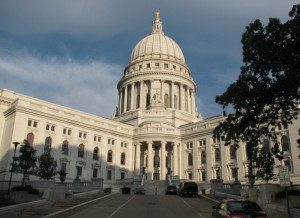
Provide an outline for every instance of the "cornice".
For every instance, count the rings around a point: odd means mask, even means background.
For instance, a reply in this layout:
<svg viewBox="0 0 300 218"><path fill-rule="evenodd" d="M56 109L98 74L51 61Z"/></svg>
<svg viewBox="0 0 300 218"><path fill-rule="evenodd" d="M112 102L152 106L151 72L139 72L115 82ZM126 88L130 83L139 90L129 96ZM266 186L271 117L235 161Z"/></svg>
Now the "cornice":
<svg viewBox="0 0 300 218"><path fill-rule="evenodd" d="M192 77L183 75L176 73L168 71L167 72L157 71L150 71L152 70L145 72L141 72L133 73L129 75L125 76L124 75L118 83L117 88L119 90L120 90L121 84L126 82L126 81L131 79L135 77L147 76L156 75L167 75L179 77L185 80L186 80L191 83L195 86L195 93L197 89L197 86ZM138 80L134 82L137 82L142 80ZM185 85L187 85L186 83Z"/></svg>
<svg viewBox="0 0 300 218"><path fill-rule="evenodd" d="M103 133L126 138L129 140L132 140L133 134L133 129L132 127L132 132L127 134L125 133L119 132L118 133L116 129L111 129L111 130L106 128L90 124L83 123L82 121L74 120L46 113L36 110L19 106L15 107L13 107L5 111L5 116L9 116L10 114L19 112L27 114L44 118L54 120L58 122L61 122L66 123L70 125L76 126L80 128L84 128L89 129L95 131L103 132ZM117 122L116 125L118 124Z"/></svg>

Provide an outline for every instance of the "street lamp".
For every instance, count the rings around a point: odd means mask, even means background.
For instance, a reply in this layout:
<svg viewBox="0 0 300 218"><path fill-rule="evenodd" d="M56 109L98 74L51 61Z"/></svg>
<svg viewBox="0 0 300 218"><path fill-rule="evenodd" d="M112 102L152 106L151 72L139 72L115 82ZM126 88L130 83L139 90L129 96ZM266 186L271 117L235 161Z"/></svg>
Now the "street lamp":
<svg viewBox="0 0 300 218"><path fill-rule="evenodd" d="M17 142L13 142L13 143L15 147L14 152L12 165L10 177L8 191L8 195L10 192L11 183L13 171L15 159L16 150L17 146L21 143Z"/></svg>

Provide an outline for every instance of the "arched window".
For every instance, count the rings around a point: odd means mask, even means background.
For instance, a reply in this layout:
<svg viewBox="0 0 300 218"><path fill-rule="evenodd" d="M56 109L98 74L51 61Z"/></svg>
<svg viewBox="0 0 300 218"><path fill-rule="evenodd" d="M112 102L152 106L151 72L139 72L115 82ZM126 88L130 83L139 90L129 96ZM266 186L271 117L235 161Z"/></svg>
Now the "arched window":
<svg viewBox="0 0 300 218"><path fill-rule="evenodd" d="M287 136L283 135L281 139L282 151L289 151L290 150L289 145L289 140Z"/></svg>
<svg viewBox="0 0 300 218"><path fill-rule="evenodd" d="M80 144L78 148L78 157L79 157L83 158L84 156L84 151L85 153L84 148L85 150L84 146L85 148L84 144Z"/></svg>
<svg viewBox="0 0 300 218"><path fill-rule="evenodd" d="M160 159L159 155L155 155L154 158L154 167L156 168L160 167Z"/></svg>
<svg viewBox="0 0 300 218"><path fill-rule="evenodd" d="M174 108L177 109L178 109L178 102L177 97L178 96L174 95Z"/></svg>
<svg viewBox="0 0 300 218"><path fill-rule="evenodd" d="M264 139L263 142L263 149L265 153L269 153L271 149L270 145L270 141L268 139Z"/></svg>
<svg viewBox="0 0 300 218"><path fill-rule="evenodd" d="M31 146L33 146L34 138L34 134L32 133L28 133L26 139L30 145Z"/></svg>
<svg viewBox="0 0 300 218"><path fill-rule="evenodd" d="M46 137L45 142L44 148L44 152L51 152L52 140L52 138L50 137Z"/></svg>
<svg viewBox="0 0 300 218"><path fill-rule="evenodd" d="M221 159L220 148L216 148L215 151L215 162L220 162Z"/></svg>
<svg viewBox="0 0 300 218"><path fill-rule="evenodd" d="M201 154L201 164L205 164L206 162L206 155L205 151L202 151Z"/></svg>
<svg viewBox="0 0 300 218"><path fill-rule="evenodd" d="M230 148L230 159L232 160L236 160L236 148L234 146L230 146L229 150Z"/></svg>
<svg viewBox="0 0 300 218"><path fill-rule="evenodd" d="M99 150L98 146L97 148L96 146L93 151L93 160L99 160L99 154L98 156Z"/></svg>
<svg viewBox="0 0 300 218"><path fill-rule="evenodd" d="M188 153L188 166L192 166L193 164L193 158L192 153Z"/></svg>
<svg viewBox="0 0 300 218"><path fill-rule="evenodd" d="M164 96L164 104L166 108L169 108L169 96L170 95L166 94Z"/></svg>
<svg viewBox="0 0 300 218"><path fill-rule="evenodd" d="M147 108L150 104L150 93L147 93L146 98L146 106Z"/></svg>
<svg viewBox="0 0 300 218"><path fill-rule="evenodd" d="M126 156L124 152L121 154L121 165L125 165L126 161Z"/></svg>
<svg viewBox="0 0 300 218"><path fill-rule="evenodd" d="M111 163L113 159L112 154L113 156L113 154L112 150L109 150L107 154L107 162L110 162Z"/></svg>
<svg viewBox="0 0 300 218"><path fill-rule="evenodd" d="M68 155L69 149L69 144L68 140L64 140L62 144L62 154L64 155Z"/></svg>
<svg viewBox="0 0 300 218"><path fill-rule="evenodd" d="M140 96L141 95L137 94L136 99L136 108L140 108Z"/></svg>

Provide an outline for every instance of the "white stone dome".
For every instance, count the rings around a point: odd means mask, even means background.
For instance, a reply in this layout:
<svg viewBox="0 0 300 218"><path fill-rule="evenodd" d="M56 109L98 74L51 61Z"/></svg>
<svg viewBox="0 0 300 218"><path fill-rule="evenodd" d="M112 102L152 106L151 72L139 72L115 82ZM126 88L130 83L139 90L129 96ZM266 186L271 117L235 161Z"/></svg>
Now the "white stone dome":
<svg viewBox="0 0 300 218"><path fill-rule="evenodd" d="M146 59L154 58L158 58L169 59L185 63L185 59L182 51L178 44L172 39L164 34L162 30L162 23L159 18L159 14L157 11L155 20L153 22L153 29L152 33L148 36L144 38L139 42L137 44L134 48L131 55L130 63L136 61Z"/></svg>

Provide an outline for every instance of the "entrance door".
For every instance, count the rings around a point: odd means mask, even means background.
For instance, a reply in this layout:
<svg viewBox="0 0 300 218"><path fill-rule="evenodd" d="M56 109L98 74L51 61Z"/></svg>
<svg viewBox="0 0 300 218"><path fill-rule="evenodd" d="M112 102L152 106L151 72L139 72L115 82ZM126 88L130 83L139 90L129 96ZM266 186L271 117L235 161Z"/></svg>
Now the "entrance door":
<svg viewBox="0 0 300 218"><path fill-rule="evenodd" d="M153 176L153 180L159 180L159 173L154 173Z"/></svg>

